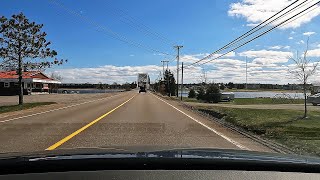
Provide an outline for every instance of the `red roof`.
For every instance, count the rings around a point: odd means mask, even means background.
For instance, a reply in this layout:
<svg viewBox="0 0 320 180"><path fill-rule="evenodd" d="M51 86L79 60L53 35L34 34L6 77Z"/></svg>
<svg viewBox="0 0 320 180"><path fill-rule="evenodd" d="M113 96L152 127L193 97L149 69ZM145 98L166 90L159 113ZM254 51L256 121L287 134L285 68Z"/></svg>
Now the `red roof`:
<svg viewBox="0 0 320 180"><path fill-rule="evenodd" d="M46 75L39 71L26 71L28 72L23 72L22 74L22 78L25 79L37 78L38 79L47 79L54 80L50 78L46 76ZM0 72L0 79L17 79L18 77L18 75L16 71L6 71L4 72Z"/></svg>

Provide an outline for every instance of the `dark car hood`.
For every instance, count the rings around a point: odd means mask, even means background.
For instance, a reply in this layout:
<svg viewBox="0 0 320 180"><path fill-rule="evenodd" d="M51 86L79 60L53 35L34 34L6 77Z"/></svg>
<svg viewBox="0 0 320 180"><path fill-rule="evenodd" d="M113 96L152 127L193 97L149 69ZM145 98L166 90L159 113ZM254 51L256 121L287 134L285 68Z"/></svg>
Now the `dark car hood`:
<svg viewBox="0 0 320 180"><path fill-rule="evenodd" d="M16 158L25 161L39 161L52 160L75 159L100 159L123 158L165 158L188 159L205 159L228 160L236 160L273 162L313 164L320 165L320 158L304 156L283 154L249 151L241 150L223 149L201 148L179 148L171 149L167 148L133 147L109 147L107 148L87 148L65 149L27 153L6 153L0 154L0 160Z"/></svg>
<svg viewBox="0 0 320 180"><path fill-rule="evenodd" d="M222 149L200 148L157 149L145 147L123 148L111 147L113 148L92 148L62 149L58 150L24 154L19 153L3 154L0 155L0 174L25 173L57 172L70 171L85 171L108 170L200 170L229 170L262 171L304 172L320 173L320 159L312 157L257 152L238 150Z"/></svg>

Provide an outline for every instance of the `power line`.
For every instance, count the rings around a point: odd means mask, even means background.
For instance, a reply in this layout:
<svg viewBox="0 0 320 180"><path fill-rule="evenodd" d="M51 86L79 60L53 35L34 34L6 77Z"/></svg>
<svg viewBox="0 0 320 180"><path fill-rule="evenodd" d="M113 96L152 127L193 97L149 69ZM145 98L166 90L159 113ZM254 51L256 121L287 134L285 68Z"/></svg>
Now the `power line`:
<svg viewBox="0 0 320 180"><path fill-rule="evenodd" d="M274 17L278 15L291 6L297 2L298 1L295 1L283 9L272 16L255 27L239 37L234 40L216 51L201 59L191 64L187 65L188 66L192 66L190 65L196 64L206 59L208 59L214 55L225 49L229 48L237 43L242 40L258 31L279 19L288 14L291 14L293 10L294 10L301 6L302 7L310 3L310 2L303 4L309 0L306 0L292 8L278 17L274 19L266 24L263 23L265 23ZM265 24L262 26L260 25Z"/></svg>
<svg viewBox="0 0 320 180"><path fill-rule="evenodd" d="M253 28L244 34L240 36L226 45L216 51L201 59L191 64L192 65L197 63L203 60L207 59L211 57L215 54L221 51L222 50L226 49L229 45L235 42L239 39L251 32L255 30L255 29L259 27L266 22L277 15L282 12L286 9L291 6L297 2L299 1L297 0L295 1L283 9L272 16L270 17L266 20L262 22L258 25ZM186 65L189 66L191 65Z"/></svg>
<svg viewBox="0 0 320 180"><path fill-rule="evenodd" d="M143 23L132 16L131 16L123 10L118 8L113 8L115 9L112 9L114 15L119 15L123 17L126 21L121 20L119 16L119 19L120 21L127 24L136 29L140 31L141 32L145 33L149 35L151 35L161 40L165 43L170 46L172 46L176 43L172 43L172 41L168 38L159 33L155 31L151 28L144 24Z"/></svg>
<svg viewBox="0 0 320 180"><path fill-rule="evenodd" d="M47 0L49 1L53 4L63 9L69 13L79 18L83 21L95 27L97 31L99 31L106 32L107 34L115 39L132 46L146 50L150 52L154 52L159 53L170 56L174 56L170 54L153 48L148 46L146 46L138 42L132 41L127 38L124 36L120 35L120 34L115 32L108 27L104 26L102 26L96 22L81 14L69 8L68 8L61 3L55 0Z"/></svg>
<svg viewBox="0 0 320 180"><path fill-rule="evenodd" d="M293 19L289 21L282 25L283 26L284 26L296 20L297 19L298 19L307 14L313 11L318 8L320 7L318 6L316 6L311 9L308 10L310 11L307 11L302 14L301 14Z"/></svg>
<svg viewBox="0 0 320 180"><path fill-rule="evenodd" d="M174 43L166 37L157 32L152 30L151 28L144 24L139 20L138 19L131 16L122 9L118 8L114 8L113 10L112 8L110 9L114 12L112 13L117 16L119 20L124 23L141 32L148 36L149 35L150 37L150 35L159 39L163 42L171 47ZM122 20L119 16L122 16L125 20ZM170 60L169 65L171 62ZM128 21L125 21L126 19ZM175 58L172 59L175 60ZM168 56L167 54L166 56Z"/></svg>
<svg viewBox="0 0 320 180"><path fill-rule="evenodd" d="M295 18L299 15L305 12L311 8L316 6L320 1L316 2L318 3L315 3L302 11L289 18L285 20L273 27L272 27L256 36L233 49L223 54L216 57L215 58L205 62L199 65L202 65L210 62L216 59L220 58L233 51L245 45L262 36L270 32L276 28L287 24L288 23L293 21L289 21ZM188 67L194 64L196 63L193 63L188 66ZM187 68L186 66L185 68Z"/></svg>
<svg viewBox="0 0 320 180"><path fill-rule="evenodd" d="M225 48L226 49L232 46L238 42L242 40L256 32L267 26L283 17L287 15L292 13L293 11L294 10L300 6L301 6L300 8L305 6L306 5L310 3L309 1L307 4L303 4L309 0L306 0L304 1L291 9L274 19L269 22L266 24L251 32L242 37L236 41L232 43ZM286 8L292 5L291 3L290 5L286 7ZM268 21L270 19L269 17ZM285 10L284 8L283 10Z"/></svg>

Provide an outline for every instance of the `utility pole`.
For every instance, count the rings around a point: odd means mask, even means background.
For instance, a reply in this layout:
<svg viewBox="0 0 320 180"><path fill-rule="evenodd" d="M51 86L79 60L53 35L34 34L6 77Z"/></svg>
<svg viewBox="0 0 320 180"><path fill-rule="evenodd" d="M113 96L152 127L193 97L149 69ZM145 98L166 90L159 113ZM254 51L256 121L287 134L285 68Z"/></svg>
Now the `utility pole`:
<svg viewBox="0 0 320 180"><path fill-rule="evenodd" d="M182 76L181 83L181 94L180 92L181 102L182 100L183 96L182 98L183 88L183 74L184 76L183 69L184 71L183 61L182 63L182 67L181 71L182 69L181 78Z"/></svg>
<svg viewBox="0 0 320 180"><path fill-rule="evenodd" d="M245 57L246 61L246 90L247 88L247 56Z"/></svg>
<svg viewBox="0 0 320 180"><path fill-rule="evenodd" d="M163 64L163 80L165 80L165 75L164 66L166 62L167 64L167 71L168 69L168 62L170 61L166 60L161 61ZM167 79L167 86L170 92L169 83L170 79L171 78ZM170 97L170 93L169 91L169 95Z"/></svg>
<svg viewBox="0 0 320 180"><path fill-rule="evenodd" d="M178 97L179 82L179 65L180 53L180 49L184 47L180 45L181 46L178 45L173 47L177 49L177 83L176 96Z"/></svg>

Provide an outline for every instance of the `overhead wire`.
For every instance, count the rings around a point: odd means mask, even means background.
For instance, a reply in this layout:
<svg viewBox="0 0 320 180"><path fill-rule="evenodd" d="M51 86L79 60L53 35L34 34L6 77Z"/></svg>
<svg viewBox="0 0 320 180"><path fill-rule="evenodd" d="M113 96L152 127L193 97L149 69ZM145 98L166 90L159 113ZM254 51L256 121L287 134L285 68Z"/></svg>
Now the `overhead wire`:
<svg viewBox="0 0 320 180"><path fill-rule="evenodd" d="M241 47L247 44L264 35L281 26L283 26L293 21L293 19L296 20L300 14L304 13L311 8L315 7L320 1L316 2L318 3L315 3L307 8L298 13L291 17L283 21L275 26L272 27L256 36L247 41L240 45L225 53L214 58L210 60L200 64L201 65L206 64L216 59L220 58L233 51L240 48ZM185 68L187 68L192 65L188 65L190 66L186 66ZM192 66L194 64L193 62ZM302 17L301 15L300 17Z"/></svg>
<svg viewBox="0 0 320 180"><path fill-rule="evenodd" d="M131 16L123 10L119 8L112 8L111 10L112 12L107 11L112 14L117 16L119 20L120 21L128 25L144 34L144 35L157 38L158 39L165 44L170 46L171 47L177 43L172 43L172 41L168 38L153 30L149 27L136 18L135 18ZM172 54L169 58L167 54L162 54L166 56L166 59L170 59L171 56L175 56L173 55ZM176 59L172 59L174 60L170 60L169 63L170 63ZM124 19L124 20L122 19L123 17ZM107 5L109 5L108 3Z"/></svg>
<svg viewBox="0 0 320 180"><path fill-rule="evenodd" d="M170 56L174 56L174 55L164 52L142 44L141 43L130 40L124 36L111 30L111 28L104 26L101 25L85 16L69 8L68 8L61 3L56 0L47 0L49 1L53 4L61 8L71 14L79 18L83 21L95 27L99 31L106 32L107 34L115 39L132 46L146 50L150 52L154 52L159 53Z"/></svg>
<svg viewBox="0 0 320 180"><path fill-rule="evenodd" d="M232 44L239 41L239 40L244 39L242 38L253 31L256 32L255 30L267 22L271 19L278 15L294 4L298 2L298 0L296 0L275 14L270 17L259 24L242 35L230 42L221 48L213 52L201 59L191 64L185 66L193 66L191 65L196 64L206 59L208 59L212 57L214 55L229 47Z"/></svg>
<svg viewBox="0 0 320 180"><path fill-rule="evenodd" d="M157 32L153 30L149 27L140 21L136 18L132 16L131 16L123 10L119 8L113 8L112 10L114 15L119 15L123 17L126 21L121 20L120 16L119 19L119 20L124 23L125 23L138 30L141 32L142 32L155 37L161 40L168 45L173 46L177 43L174 43L168 38Z"/></svg>
<svg viewBox="0 0 320 180"><path fill-rule="evenodd" d="M305 6L310 3L312 2L310 0L308 3L306 3L308 0L306 0L296 6L289 10L283 14L272 20L266 24L260 27L252 32L249 33L244 36L231 44L226 47L227 48L231 47L231 46L240 41L251 35L256 32L267 26L283 17L294 12L292 11L295 10L295 9L300 7L301 8ZM307 4L303 4L305 3Z"/></svg>

